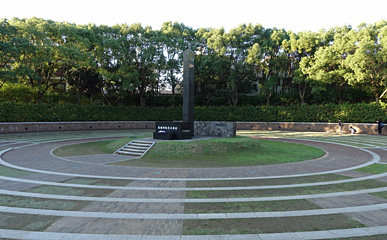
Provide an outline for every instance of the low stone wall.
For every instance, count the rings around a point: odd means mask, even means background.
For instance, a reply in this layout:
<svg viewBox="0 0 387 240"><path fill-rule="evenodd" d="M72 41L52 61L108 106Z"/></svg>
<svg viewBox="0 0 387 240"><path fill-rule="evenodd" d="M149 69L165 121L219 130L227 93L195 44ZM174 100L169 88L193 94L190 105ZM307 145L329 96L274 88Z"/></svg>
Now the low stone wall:
<svg viewBox="0 0 387 240"><path fill-rule="evenodd" d="M92 122L18 122L0 123L0 133L13 133L36 132L66 131L91 130L108 130L131 129L155 129L155 121L94 121Z"/></svg>
<svg viewBox="0 0 387 240"><path fill-rule="evenodd" d="M334 133L335 132L339 133L340 129L337 123L323 123L301 122L237 122L237 130L266 130L289 131L295 131L308 132L306 131L315 132L330 132ZM365 123L344 123L343 132L346 133L350 133L349 129L351 125L356 130L356 134L377 134L377 124Z"/></svg>
<svg viewBox="0 0 387 240"><path fill-rule="evenodd" d="M242 130L268 130L291 131L331 132L339 132L339 127L337 123L321 123L299 122L219 122L195 121L195 136L235 136L235 131L229 129ZM140 129L146 129L155 130L155 121L102 121L100 122L14 122L0 123L0 134L5 133L43 132L58 131L98 130ZM377 125L369 123L344 123L344 133L349 133L349 127L352 126L357 130L356 134L377 134Z"/></svg>
<svg viewBox="0 0 387 240"><path fill-rule="evenodd" d="M197 136L204 136L223 137L235 137L236 135L236 123L234 122L212 121L195 121L194 124L194 135Z"/></svg>

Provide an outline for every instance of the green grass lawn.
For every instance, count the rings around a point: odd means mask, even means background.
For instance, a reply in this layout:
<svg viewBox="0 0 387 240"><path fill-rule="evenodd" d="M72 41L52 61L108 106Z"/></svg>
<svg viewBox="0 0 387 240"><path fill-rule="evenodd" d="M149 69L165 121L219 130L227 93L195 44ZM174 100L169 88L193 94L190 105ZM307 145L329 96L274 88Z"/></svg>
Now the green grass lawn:
<svg viewBox="0 0 387 240"><path fill-rule="evenodd" d="M236 137L234 138L217 138L209 140L201 140L188 142L174 141L167 141L159 142L144 156L140 159L114 163L114 165L127 166L156 167L191 168L200 167L226 167L249 166L279 164L307 160L321 157L326 153L322 150L314 147L299 144L257 139L246 137ZM128 137L116 140L91 142L65 146L55 150L53 154L60 157L85 155L108 154L113 152L135 138L131 137Z"/></svg>
<svg viewBox="0 0 387 240"><path fill-rule="evenodd" d="M227 167L250 166L278 164L307 160L317 158L322 156L326 153L322 150L314 147L298 144L241 137L234 138L221 138L188 142L168 141L158 143L144 156L140 159L114 163L114 165L129 166L156 167L192 168L201 167Z"/></svg>
<svg viewBox="0 0 387 240"><path fill-rule="evenodd" d="M386 173L387 171L387 164L372 164L372 165L362 168L355 170L357 171L369 173L374 174L379 174Z"/></svg>

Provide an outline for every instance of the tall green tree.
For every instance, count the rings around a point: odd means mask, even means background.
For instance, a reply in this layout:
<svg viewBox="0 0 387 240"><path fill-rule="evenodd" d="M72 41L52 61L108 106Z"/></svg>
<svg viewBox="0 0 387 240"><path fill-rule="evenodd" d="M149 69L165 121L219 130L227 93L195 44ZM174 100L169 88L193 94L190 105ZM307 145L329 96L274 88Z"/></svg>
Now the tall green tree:
<svg viewBox="0 0 387 240"><path fill-rule="evenodd" d="M22 53L27 51L29 45L27 39L22 37L18 37L16 27L10 25L7 19L1 19L0 22L0 89L7 81L11 82L15 82L17 79L17 74L22 68L20 64L18 66L17 62L20 61L20 57ZM19 66L19 69L16 68Z"/></svg>
<svg viewBox="0 0 387 240"><path fill-rule="evenodd" d="M42 102L43 98L47 91L66 81L66 76L71 69L75 62L81 58L82 52L77 46L80 40L75 40L76 36L74 32L74 25L66 23L58 23L53 21L36 18L28 19L13 19L12 23L18 30L19 35L27 39L35 51L25 52L22 56L19 62L30 69L26 73L27 79L24 81L36 89L38 102Z"/></svg>
<svg viewBox="0 0 387 240"><path fill-rule="evenodd" d="M381 21L374 24L367 25L365 24L361 24L357 35L353 36L356 47L355 53L347 57L346 62L353 72L346 75L350 85L359 84L366 88L371 90L374 94L376 103L379 103L381 93L387 86L387 39L387 21Z"/></svg>
<svg viewBox="0 0 387 240"><path fill-rule="evenodd" d="M183 54L184 51L188 49L191 50L195 50L197 46L197 41L195 41L195 32L192 28L188 27L181 23L164 22L161 28L160 40L163 47L163 55L160 59L160 73L162 77L161 87L171 87L173 99L173 104L174 106L175 94L176 94L175 89L177 85L182 85Z"/></svg>
<svg viewBox="0 0 387 240"><path fill-rule="evenodd" d="M343 27L332 29L326 33L320 33L334 37L330 39L329 44L320 47L315 53L313 57L309 58L308 66L303 67L303 71L307 73L310 78L317 82L327 85L334 86L336 90L340 105L342 102L343 98L342 94L344 86L348 84L346 77L347 74L352 74L352 70L346 65L346 59L355 52L355 42L353 36L356 35L355 31L349 26L343 26ZM321 39L325 39L323 35Z"/></svg>
<svg viewBox="0 0 387 240"><path fill-rule="evenodd" d="M318 33L308 31L300 32L296 34L290 31L288 33L289 39L285 39L282 43L282 46L287 54L288 60L292 62L290 64L294 70L290 70L294 74L293 83L298 85L300 99L302 104L304 104L306 91L308 87L311 83L312 78L309 75L308 70L309 68L315 53L318 49L330 40L324 40L321 36L323 30Z"/></svg>

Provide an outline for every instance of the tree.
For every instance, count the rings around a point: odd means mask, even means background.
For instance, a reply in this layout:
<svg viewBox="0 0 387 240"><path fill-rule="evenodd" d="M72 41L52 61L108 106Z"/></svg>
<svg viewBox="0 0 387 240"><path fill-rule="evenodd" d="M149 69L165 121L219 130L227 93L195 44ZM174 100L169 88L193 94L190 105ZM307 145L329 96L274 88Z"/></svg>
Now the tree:
<svg viewBox="0 0 387 240"><path fill-rule="evenodd" d="M249 54L247 60L247 62L254 64L256 75L258 90L262 87L265 91L266 100L266 104L269 105L272 94L275 90L275 86L277 86L280 80L286 77L286 56L281 48L281 42L285 39L286 35L284 30L270 29L261 29L256 36L256 42L249 50Z"/></svg>
<svg viewBox="0 0 387 240"><path fill-rule="evenodd" d="M30 69L25 74L27 78L26 82L36 89L37 93L37 101L41 103L46 92L59 84L64 83L69 72L75 64L73 64L81 59L82 51L78 46L81 40L77 38L74 25L66 23L58 23L51 21L35 18L28 19L13 19L12 23L18 30L18 34L28 39L29 44L33 46L34 51L24 52L20 59L20 63Z"/></svg>
<svg viewBox="0 0 387 240"><path fill-rule="evenodd" d="M319 33L315 33L308 31L300 32L296 34L290 31L288 33L289 39L285 39L282 43L282 46L287 54L287 57L290 62L288 65L292 70L288 70L289 73L293 74L294 79L293 80L294 83L298 84L300 100L303 105L305 101L305 93L308 86L311 82L311 79L308 71L313 58L315 53L320 47L329 42L329 38L325 39L326 38L320 37L324 34L322 29ZM328 34L323 36L329 36ZM298 68L301 71L297 71Z"/></svg>
<svg viewBox="0 0 387 240"><path fill-rule="evenodd" d="M67 56L71 56L66 60L68 61L69 69L67 73L67 80L70 85L76 86L78 104L80 104L80 99L81 93L87 94L89 96L99 90L101 86L101 77L97 71L97 65L94 53L98 40L95 34L92 30L95 26L90 25L86 26L60 26L61 29L67 29L62 38L66 38Z"/></svg>
<svg viewBox="0 0 387 240"><path fill-rule="evenodd" d="M165 87L170 86L172 91L173 101L173 105L174 107L175 93L175 89L178 84L182 85L183 54L184 50L189 49L194 50L197 46L195 39L195 31L188 27L183 24L168 22L164 22L161 28L160 40L163 47L163 56L160 60L160 73L162 76L163 80L161 84Z"/></svg>
<svg viewBox="0 0 387 240"><path fill-rule="evenodd" d="M354 71L345 75L351 85L359 84L371 90L374 94L376 103L379 103L380 95L386 86L387 74L387 21L381 21L371 25L361 24L357 35L353 36L355 40L356 49L353 55L347 56L346 63Z"/></svg>
<svg viewBox="0 0 387 240"><path fill-rule="evenodd" d="M345 76L352 73L352 70L347 65L345 61L347 57L353 54L355 49L355 43L352 36L356 33L349 26L344 26L344 27L332 29L327 33L321 33L323 34L334 35L333 39L326 45L321 47L315 52L314 56L309 59L308 66L303 61L303 71L308 74L310 78L317 82L325 84L330 84L334 86L339 98L339 104L342 104L342 96L343 86L347 84L347 80Z"/></svg>
<svg viewBox="0 0 387 240"><path fill-rule="evenodd" d="M251 25L241 24L238 28L231 29L229 33L225 33L223 29L211 29L207 31L199 31L201 38L206 40L208 48L213 49L213 52L228 62L228 70L224 71L222 77L226 84L229 95L229 99L230 105L236 106L238 104L240 93L245 93L249 91L252 83L254 80L254 64L247 60L250 48L261 38L262 26L260 25L255 26Z"/></svg>
<svg viewBox="0 0 387 240"><path fill-rule="evenodd" d="M128 50L119 61L122 61L122 65L129 73L128 77L123 84L124 87L130 86L135 88L137 93L140 95L140 104L142 107L146 105L146 96L147 90L151 89L150 87L156 82L159 74L157 71L158 65L163 57L163 49L160 40L160 31L153 31L149 26L144 28L139 24L133 24L126 30L123 33L124 38L120 41Z"/></svg>
<svg viewBox="0 0 387 240"><path fill-rule="evenodd" d="M28 42L25 38L17 36L17 29L13 26L10 25L7 19L1 19L0 22L0 89L7 81L12 82L17 81L17 74L22 68L17 69L18 64L17 66L16 62L20 60L20 56L22 52L28 49Z"/></svg>

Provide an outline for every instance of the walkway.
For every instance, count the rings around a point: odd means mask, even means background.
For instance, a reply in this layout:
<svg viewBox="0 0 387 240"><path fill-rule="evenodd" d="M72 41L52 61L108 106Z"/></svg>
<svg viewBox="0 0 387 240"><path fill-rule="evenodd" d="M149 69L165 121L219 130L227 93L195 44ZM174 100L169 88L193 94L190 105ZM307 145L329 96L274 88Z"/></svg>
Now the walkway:
<svg viewBox="0 0 387 240"><path fill-rule="evenodd" d="M0 136L1 159L0 178L0 228L0 237L11 239L322 239L387 235L387 199L381 197L387 190L387 173L368 174L356 171L356 169L376 164L382 165L387 162L387 152L383 137L365 135L361 136L337 135L313 133L242 132L238 134L305 144L322 148L327 154L319 159L273 166L226 168L203 168L189 169L121 167L106 164L123 160L112 155L60 158L53 156L51 152L55 148L70 144L107 139L112 139L125 135L141 135L145 132L119 131L93 131L91 132L71 132L31 134L9 134ZM355 226L348 229L338 229L310 231L306 228L295 231L241 234L191 235L185 229L187 225L196 221L236 221L249 223L249 221L286 221L294 219L324 218L322 217L338 216L349 217ZM250 211L232 211L216 210L217 204L234 203L252 204L283 201L308 201L311 205L299 206L299 210L288 210ZM187 212L187 204L210 204L210 212ZM275 191L279 189L285 193L277 196L237 195L243 192L249 194L253 191ZM313 188L327 187L326 192L306 193L297 193L299 189ZM206 197L206 193L210 194L221 191L227 197ZM17 226L12 219L22 217L25 221L24 225ZM339 179L323 180L323 176L332 176ZM297 183L296 178L312 180ZM339 190L343 186L350 186L345 190ZM374 181L369 186L367 181Z"/></svg>

